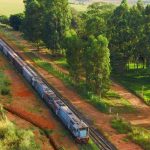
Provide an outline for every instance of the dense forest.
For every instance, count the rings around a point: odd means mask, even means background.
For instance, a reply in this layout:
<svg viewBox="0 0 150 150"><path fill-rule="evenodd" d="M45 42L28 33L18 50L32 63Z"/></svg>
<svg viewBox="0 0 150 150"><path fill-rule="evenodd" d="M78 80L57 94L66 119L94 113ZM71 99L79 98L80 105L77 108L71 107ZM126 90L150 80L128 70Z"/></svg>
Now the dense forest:
<svg viewBox="0 0 150 150"><path fill-rule="evenodd" d="M1 23L10 24L15 30L19 30L24 33L24 37L36 44L38 50L42 46L44 46L51 50L53 56L62 55L66 57L69 67L69 72L75 86L81 82L85 84L86 90L87 90L99 95L101 97L105 95L109 89L111 72L120 73L127 71L131 62L137 69L142 62L142 67L150 67L150 27L150 5L145 6L142 0L138 0L137 4L129 7L127 0L122 0L121 4L117 7L111 4L103 3L95 3L89 6L86 12L78 12L75 10L70 8L67 0L62 1L58 0L49 1L45 0L25 0L25 12L22 14L11 15L9 20L4 16L0 17Z"/></svg>

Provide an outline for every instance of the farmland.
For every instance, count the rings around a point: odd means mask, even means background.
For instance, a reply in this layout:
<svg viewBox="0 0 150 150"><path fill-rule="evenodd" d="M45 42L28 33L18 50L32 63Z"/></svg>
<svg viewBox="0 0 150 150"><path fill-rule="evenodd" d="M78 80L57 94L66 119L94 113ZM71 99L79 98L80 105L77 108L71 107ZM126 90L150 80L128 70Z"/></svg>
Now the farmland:
<svg viewBox="0 0 150 150"><path fill-rule="evenodd" d="M23 12L24 8L23 0L0 0L0 15L5 15L9 16L11 14L19 13Z"/></svg>

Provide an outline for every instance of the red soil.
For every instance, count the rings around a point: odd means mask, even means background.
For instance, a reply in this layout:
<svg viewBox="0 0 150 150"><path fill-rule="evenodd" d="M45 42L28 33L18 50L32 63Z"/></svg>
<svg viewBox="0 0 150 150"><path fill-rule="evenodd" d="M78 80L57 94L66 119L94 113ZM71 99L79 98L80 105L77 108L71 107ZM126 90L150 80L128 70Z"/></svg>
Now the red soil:
<svg viewBox="0 0 150 150"><path fill-rule="evenodd" d="M43 128L46 128L53 129L52 138L57 136L57 141L55 137L55 139L57 143L60 147L64 147L67 149L71 147L74 149L72 150L76 150L78 149L74 142L74 140L68 136L65 136L58 132L57 134L57 131L62 131L63 133L65 129L63 127L60 123L60 121L57 121L51 113L50 111L45 105L42 101L29 86L18 73L9 67L5 69L5 73L6 73L11 82L11 101L6 98L3 98L2 102L3 104L7 104L10 103L9 108L10 109L11 109L22 117L23 117L33 123ZM0 56L0 67L2 65L8 65L7 61L6 60L4 57Z"/></svg>
<svg viewBox="0 0 150 150"><path fill-rule="evenodd" d="M10 112L11 112L16 115L33 124L40 128L45 129L50 129L50 130L54 129L54 123L49 120L47 120L43 118L38 115L34 114L30 112L28 112L22 108L21 108L14 106L8 105L6 106L5 104L4 108Z"/></svg>
<svg viewBox="0 0 150 150"><path fill-rule="evenodd" d="M132 123L132 124L137 125L144 127L148 127L149 129L150 125L150 114L149 116L150 111L150 107L146 105L143 101L144 100L142 100L133 94L131 93L121 85L116 83L113 83L112 88L115 91L121 96L126 99L134 106L135 106L138 111L135 115L134 113L132 114L127 115L129 116L123 115L124 119L125 118Z"/></svg>

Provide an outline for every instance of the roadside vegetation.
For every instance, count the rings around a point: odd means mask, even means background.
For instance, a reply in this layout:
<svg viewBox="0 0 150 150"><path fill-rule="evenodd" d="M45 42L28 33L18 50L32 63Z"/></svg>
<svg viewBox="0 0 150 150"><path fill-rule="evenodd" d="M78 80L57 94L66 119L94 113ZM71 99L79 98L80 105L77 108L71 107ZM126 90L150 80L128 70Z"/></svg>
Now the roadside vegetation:
<svg viewBox="0 0 150 150"><path fill-rule="evenodd" d="M40 147L35 141L34 135L32 131L30 130L21 129L17 127L13 123L8 120L6 116L2 107L1 105L0 108L0 149L5 150L15 149L24 150L38 150L42 149Z"/></svg>
<svg viewBox="0 0 150 150"><path fill-rule="evenodd" d="M95 143L91 140L89 140L89 143L85 145L79 147L80 150L99 150L99 149Z"/></svg>
<svg viewBox="0 0 150 150"><path fill-rule="evenodd" d="M149 150L150 148L150 130L144 128L131 125L131 124L124 120L120 118L116 118L114 119L113 119L111 123L112 127L116 129L119 132L117 133L123 134L127 134L127 139L125 140L129 139L127 140L132 140L134 142L138 144L145 150Z"/></svg>
<svg viewBox="0 0 150 150"><path fill-rule="evenodd" d="M4 73L3 70L0 69L0 94L4 96L6 95L10 95L10 87L9 87L11 83L10 82L10 81Z"/></svg>

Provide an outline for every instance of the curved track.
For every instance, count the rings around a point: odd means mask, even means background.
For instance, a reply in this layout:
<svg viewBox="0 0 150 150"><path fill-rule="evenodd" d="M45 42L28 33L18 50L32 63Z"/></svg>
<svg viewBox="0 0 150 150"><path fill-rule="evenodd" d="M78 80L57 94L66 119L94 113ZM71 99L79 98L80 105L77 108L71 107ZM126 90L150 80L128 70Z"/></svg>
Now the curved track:
<svg viewBox="0 0 150 150"><path fill-rule="evenodd" d="M43 80L55 93L72 111L81 119L89 126L89 130L90 138L93 140L100 150L117 150L116 147L105 138L100 131L93 127L93 125L92 121L88 119L80 112L74 107L70 101L64 98L63 97L58 91L43 78L31 65L26 62ZM10 48L14 51L24 60L18 53L18 52L15 51L6 41L2 39Z"/></svg>

